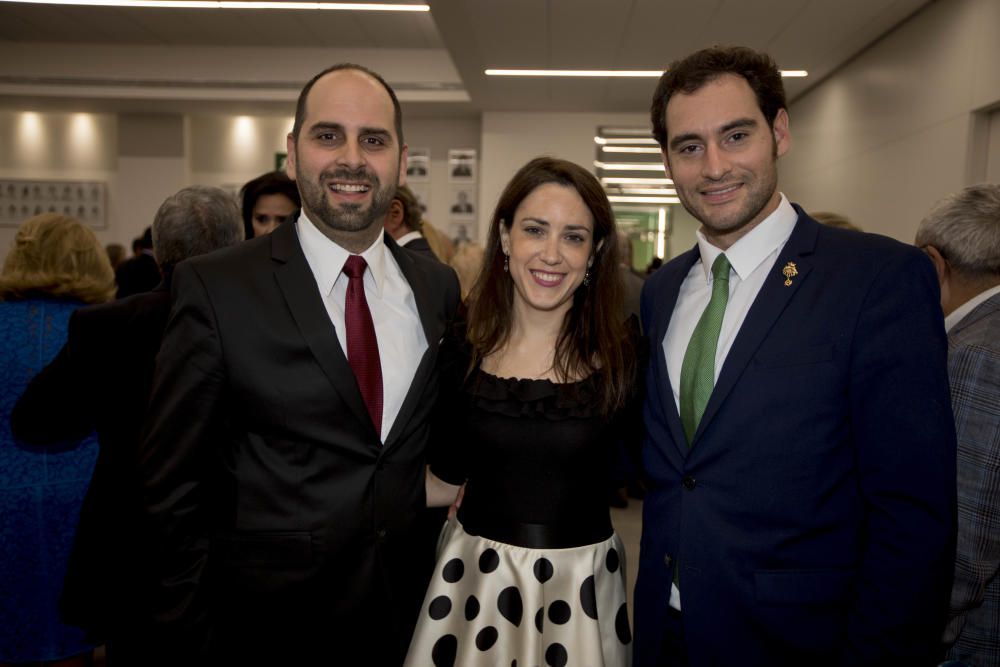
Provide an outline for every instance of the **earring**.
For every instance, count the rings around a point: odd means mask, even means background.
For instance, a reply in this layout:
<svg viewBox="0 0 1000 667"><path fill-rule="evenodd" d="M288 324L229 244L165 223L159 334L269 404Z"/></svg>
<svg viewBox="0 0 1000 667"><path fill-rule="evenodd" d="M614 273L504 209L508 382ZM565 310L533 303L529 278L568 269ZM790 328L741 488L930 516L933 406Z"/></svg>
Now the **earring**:
<svg viewBox="0 0 1000 667"><path fill-rule="evenodd" d="M590 272L589 267L585 272L585 274L583 280L583 284L585 287L590 285L591 280L590 276Z"/></svg>
<svg viewBox="0 0 1000 667"><path fill-rule="evenodd" d="M509 256L505 254L504 257L504 262L503 269L505 273L509 273Z"/></svg>

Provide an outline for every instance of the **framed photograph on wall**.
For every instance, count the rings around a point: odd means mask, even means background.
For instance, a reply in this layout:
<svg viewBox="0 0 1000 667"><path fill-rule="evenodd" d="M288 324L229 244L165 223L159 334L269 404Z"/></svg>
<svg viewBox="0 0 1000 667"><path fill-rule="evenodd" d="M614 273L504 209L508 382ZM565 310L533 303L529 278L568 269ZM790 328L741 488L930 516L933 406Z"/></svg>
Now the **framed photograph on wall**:
<svg viewBox="0 0 1000 667"><path fill-rule="evenodd" d="M477 151L474 149L450 149L448 160L449 180L453 182L475 182L477 177L476 164Z"/></svg>
<svg viewBox="0 0 1000 667"><path fill-rule="evenodd" d="M0 184L0 227L17 227L28 218L44 213L55 213L73 217L94 229L107 229L106 183L98 181L41 180L1 179Z"/></svg>
<svg viewBox="0 0 1000 667"><path fill-rule="evenodd" d="M406 174L407 178L407 184L426 182L430 180L430 151L426 148L414 148L409 150Z"/></svg>

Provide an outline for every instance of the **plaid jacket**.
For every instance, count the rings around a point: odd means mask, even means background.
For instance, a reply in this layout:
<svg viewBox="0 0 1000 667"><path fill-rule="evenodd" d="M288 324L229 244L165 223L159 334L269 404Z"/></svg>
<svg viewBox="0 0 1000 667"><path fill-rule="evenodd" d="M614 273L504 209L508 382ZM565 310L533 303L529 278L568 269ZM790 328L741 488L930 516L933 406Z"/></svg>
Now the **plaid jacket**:
<svg viewBox="0 0 1000 667"><path fill-rule="evenodd" d="M949 374L958 441L958 544L950 613L951 620L944 636L949 643L957 638L948 658L964 661L975 667L1000 667L1000 293L982 303L953 327L949 334Z"/></svg>

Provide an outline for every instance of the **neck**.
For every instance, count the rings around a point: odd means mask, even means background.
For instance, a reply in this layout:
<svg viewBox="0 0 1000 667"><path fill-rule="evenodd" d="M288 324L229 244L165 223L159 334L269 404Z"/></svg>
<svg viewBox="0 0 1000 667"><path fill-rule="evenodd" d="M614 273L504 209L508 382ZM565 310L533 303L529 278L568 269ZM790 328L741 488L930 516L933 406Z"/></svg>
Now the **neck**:
<svg viewBox="0 0 1000 667"><path fill-rule="evenodd" d="M765 206L747 223L736 229L719 234L715 234L705 226L700 227L702 232L708 242L724 251L728 249L760 224L778 208L781 200L780 192L775 190Z"/></svg>
<svg viewBox="0 0 1000 667"><path fill-rule="evenodd" d="M312 214L307 212L308 219L330 240L353 254L358 254L369 248L384 231L383 225L379 223L373 224L366 228L358 230L342 230L334 228L320 221Z"/></svg>
<svg viewBox="0 0 1000 667"><path fill-rule="evenodd" d="M946 296L942 301L942 309L946 317L975 297L1000 283L1000 277L995 277L982 281L972 281L956 280L953 276L944 292Z"/></svg>

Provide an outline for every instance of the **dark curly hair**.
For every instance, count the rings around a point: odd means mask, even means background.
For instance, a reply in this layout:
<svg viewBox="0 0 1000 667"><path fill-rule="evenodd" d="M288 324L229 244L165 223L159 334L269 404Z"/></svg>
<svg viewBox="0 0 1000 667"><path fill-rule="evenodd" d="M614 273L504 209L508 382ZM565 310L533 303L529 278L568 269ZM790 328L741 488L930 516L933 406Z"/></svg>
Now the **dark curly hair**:
<svg viewBox="0 0 1000 667"><path fill-rule="evenodd" d="M675 93L691 94L723 74L733 74L746 80L755 94L758 105L769 126L772 127L779 110L786 108L786 98L780 71L772 58L768 55L746 47L714 47L698 51L684 58L671 63L660 79L652 99L651 116L653 134L662 149L667 149L667 131L665 113L668 102Z"/></svg>

